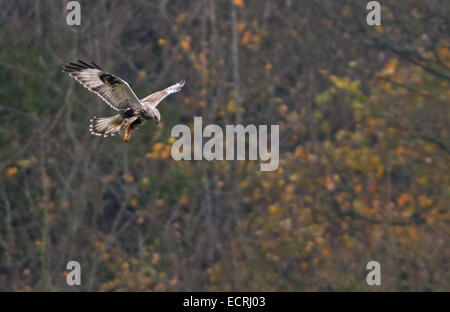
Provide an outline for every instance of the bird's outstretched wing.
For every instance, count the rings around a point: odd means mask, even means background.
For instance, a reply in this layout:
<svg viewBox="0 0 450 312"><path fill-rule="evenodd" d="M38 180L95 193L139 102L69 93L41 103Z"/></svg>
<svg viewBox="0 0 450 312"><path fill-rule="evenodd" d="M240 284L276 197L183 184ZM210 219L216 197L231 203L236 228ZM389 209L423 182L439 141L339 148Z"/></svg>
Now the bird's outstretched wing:
<svg viewBox="0 0 450 312"><path fill-rule="evenodd" d="M175 84L164 89L151 94L141 100L142 105L148 105L154 107L155 107L167 96L172 93L174 93L179 92L184 85L185 83L185 79L184 79L179 82Z"/></svg>
<svg viewBox="0 0 450 312"><path fill-rule="evenodd" d="M141 104L133 91L130 87L127 82L118 77L104 71L92 61L91 65L78 59L78 63L69 63L63 66L63 71L68 72L70 76L82 84L86 88L96 94L113 108L120 111L132 108L138 108Z"/></svg>

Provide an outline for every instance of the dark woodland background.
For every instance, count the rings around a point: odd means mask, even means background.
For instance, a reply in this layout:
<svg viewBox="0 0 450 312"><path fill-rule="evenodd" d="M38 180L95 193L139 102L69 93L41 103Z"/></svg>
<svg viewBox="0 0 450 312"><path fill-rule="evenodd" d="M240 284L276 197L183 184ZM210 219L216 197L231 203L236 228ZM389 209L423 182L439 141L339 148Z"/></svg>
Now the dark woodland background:
<svg viewBox="0 0 450 312"><path fill-rule="evenodd" d="M367 26L366 1L306 0L92 1L81 1L81 26L66 25L66 1L49 0L23 1L1 1L0 11L0 291L76 290L89 291L354 291L374 290L395 291L450 291L449 208L450 195L449 88L450 71L449 2L436 0L382 1L382 26ZM140 98L186 77L187 85L160 105L162 123L145 123L126 145L119 137L105 139L91 136L87 130L90 117L112 115L114 111L60 70L63 64L80 58L93 61L128 81ZM260 172L258 161L175 161L170 157L172 126L181 123L192 124L194 116L203 116L203 124L280 124L280 168L275 172ZM66 263L72 259L82 263L82 286L70 287L65 283ZM372 260L381 262L382 287L366 286L366 263Z"/></svg>

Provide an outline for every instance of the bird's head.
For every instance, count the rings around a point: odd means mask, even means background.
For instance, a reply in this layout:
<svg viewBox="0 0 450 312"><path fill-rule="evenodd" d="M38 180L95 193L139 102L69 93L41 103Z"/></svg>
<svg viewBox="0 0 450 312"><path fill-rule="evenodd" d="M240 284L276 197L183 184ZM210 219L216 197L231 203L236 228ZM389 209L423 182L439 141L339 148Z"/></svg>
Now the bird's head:
<svg viewBox="0 0 450 312"><path fill-rule="evenodd" d="M161 118L161 117L160 113L158 109L154 108L154 112L153 112L155 120L156 120L156 123L160 123L159 122Z"/></svg>
<svg viewBox="0 0 450 312"><path fill-rule="evenodd" d="M144 107L143 114L145 118L149 119L154 118L156 121L156 123L159 123L161 116L159 110L155 107L149 105L145 105Z"/></svg>

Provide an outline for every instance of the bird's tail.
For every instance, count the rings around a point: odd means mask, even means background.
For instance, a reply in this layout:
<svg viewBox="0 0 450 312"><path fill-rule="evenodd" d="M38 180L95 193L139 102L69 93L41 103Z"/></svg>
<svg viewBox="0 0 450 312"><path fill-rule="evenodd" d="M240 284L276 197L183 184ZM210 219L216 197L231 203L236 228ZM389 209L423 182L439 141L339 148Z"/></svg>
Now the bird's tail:
<svg viewBox="0 0 450 312"><path fill-rule="evenodd" d="M109 117L99 118L94 116L90 121L90 127L89 129L91 134L99 136L103 136L106 137L110 135L113 136L121 131L121 126L123 118L119 114L114 116Z"/></svg>

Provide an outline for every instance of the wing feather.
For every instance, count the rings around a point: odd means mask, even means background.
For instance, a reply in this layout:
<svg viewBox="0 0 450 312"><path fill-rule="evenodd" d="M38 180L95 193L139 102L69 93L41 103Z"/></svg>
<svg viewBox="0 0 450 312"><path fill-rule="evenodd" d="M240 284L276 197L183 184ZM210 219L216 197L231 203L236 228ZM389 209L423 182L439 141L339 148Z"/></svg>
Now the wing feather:
<svg viewBox="0 0 450 312"><path fill-rule="evenodd" d="M185 79L184 79L179 82L162 90L153 93L142 99L141 98L141 103L144 105L149 105L147 106L155 107L166 97L170 94L175 93L180 91L181 89L185 84Z"/></svg>
<svg viewBox="0 0 450 312"><path fill-rule="evenodd" d="M109 105L113 108L119 111L138 108L141 105L138 98L130 87L127 82L116 76L103 71L100 67L93 62L89 64L78 59L78 63L69 63L63 66L63 71L68 72L70 76L76 80L86 88L97 95Z"/></svg>

